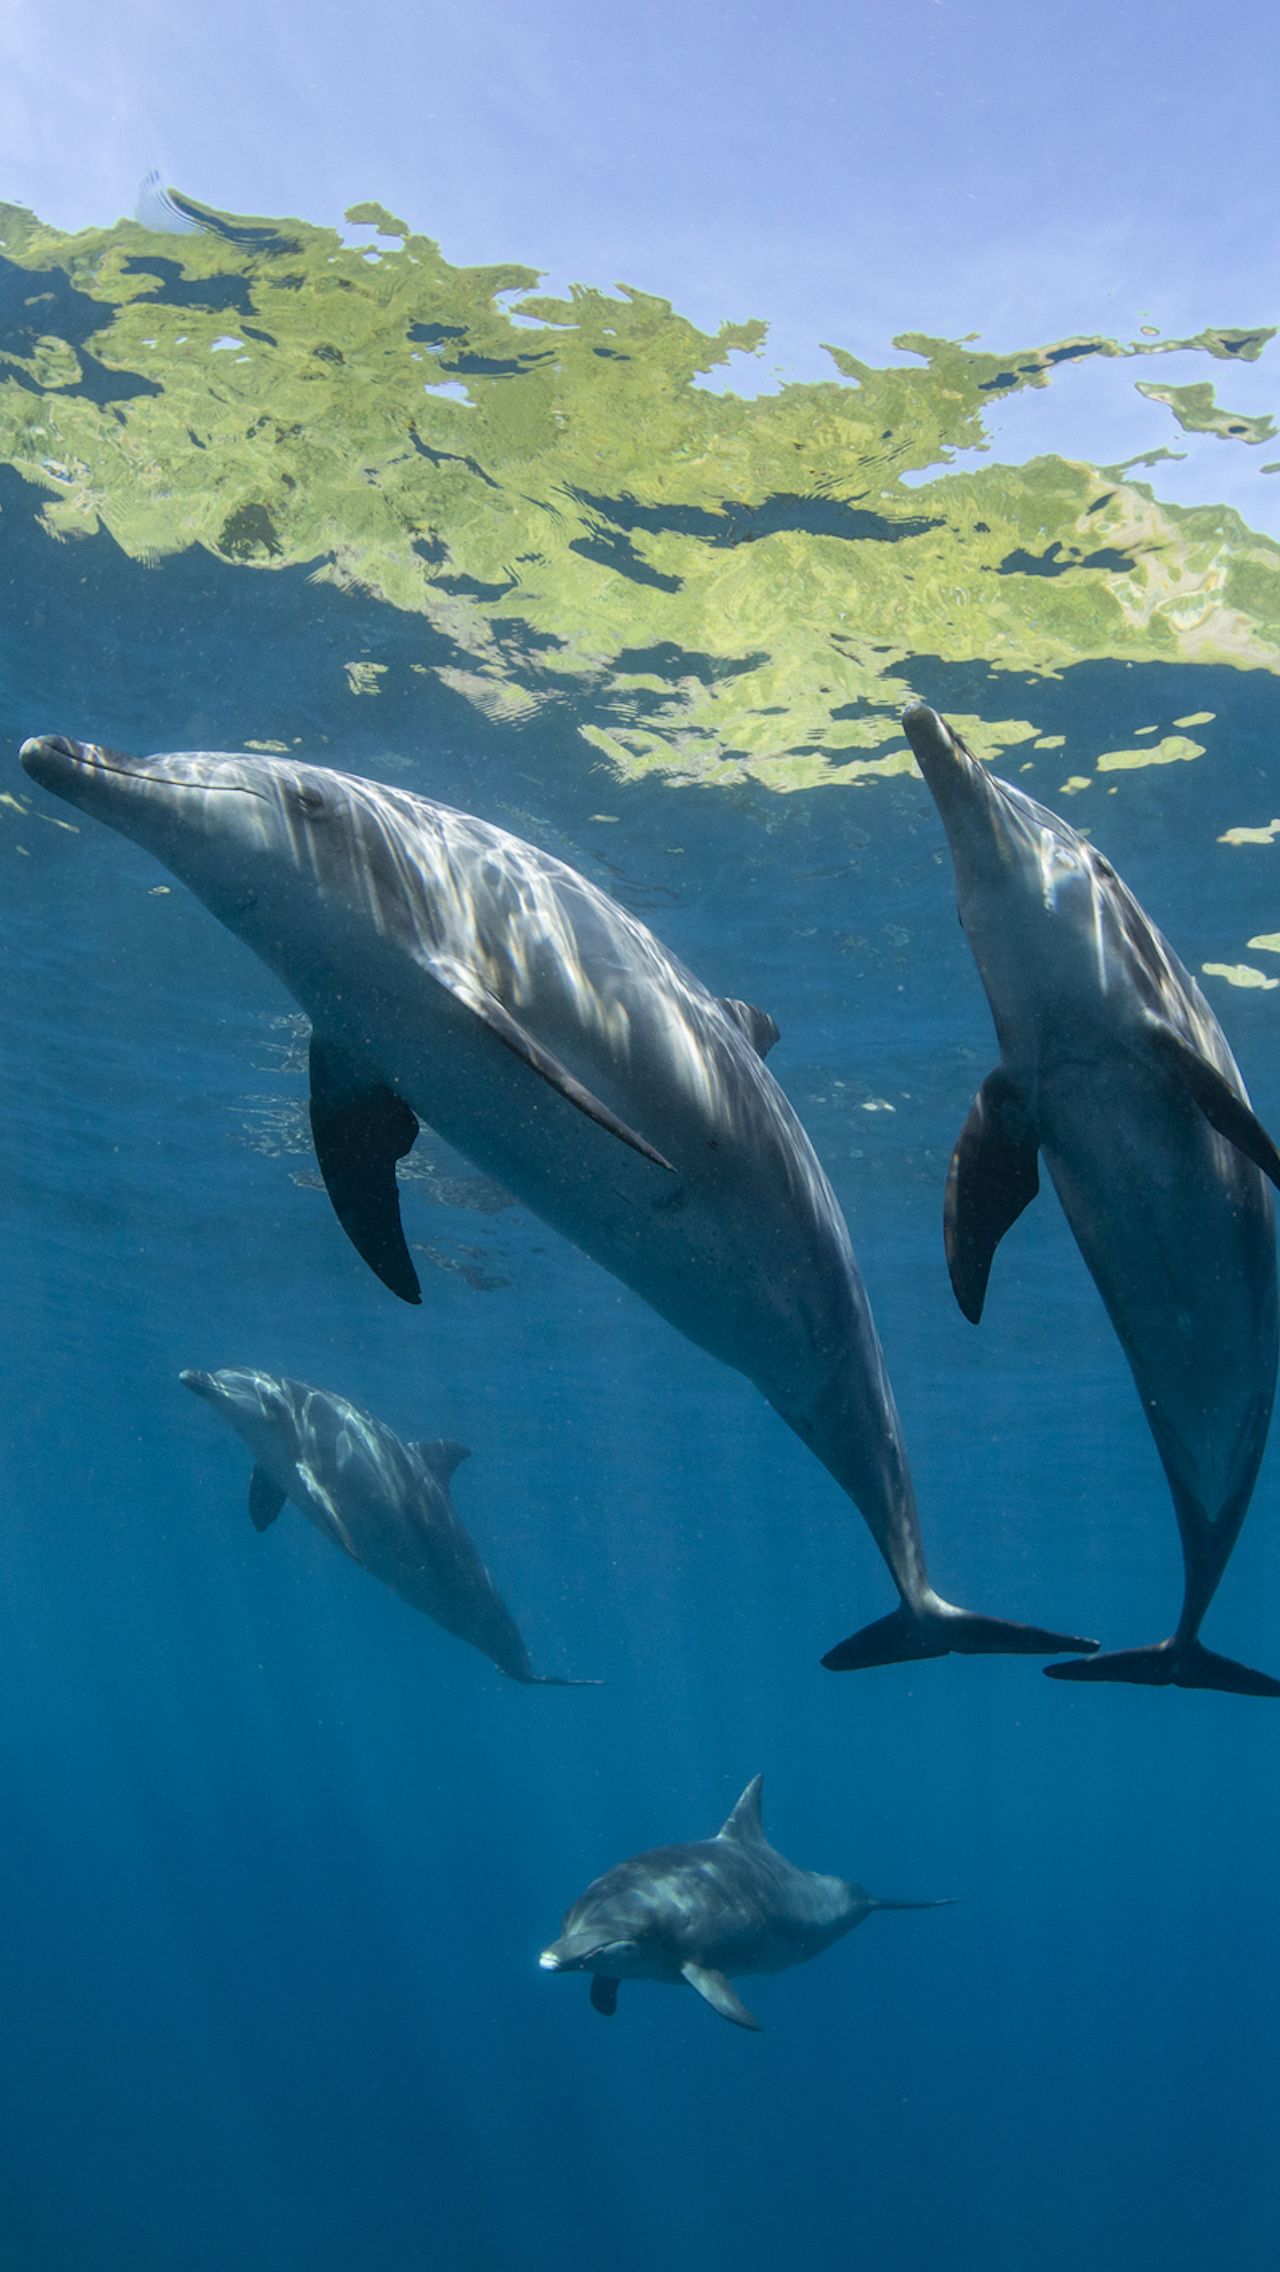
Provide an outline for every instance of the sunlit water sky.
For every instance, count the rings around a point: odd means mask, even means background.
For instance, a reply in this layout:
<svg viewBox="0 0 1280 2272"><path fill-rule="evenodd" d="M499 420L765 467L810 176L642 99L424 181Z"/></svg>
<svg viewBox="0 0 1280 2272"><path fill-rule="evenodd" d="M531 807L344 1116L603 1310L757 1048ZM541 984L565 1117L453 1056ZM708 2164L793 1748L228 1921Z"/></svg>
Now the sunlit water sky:
<svg viewBox="0 0 1280 2272"><path fill-rule="evenodd" d="M438 240L452 262L528 261L554 284L627 282L667 297L702 326L759 315L771 324L765 348L719 382L749 388L831 373L821 341L880 356L903 327L1012 348L1085 330L1130 339L1145 325L1180 336L1212 323L1265 323L1275 304L1273 248L1280 235L1273 110L1280 36L1271 10L1232 0L1212 11L1148 0L1117 10L1099 0L1030 9L1019 0L903 0L896 6L804 0L777 10L661 0L641 8L582 0L371 0L359 7L231 0L216 9L146 0L125 12L64 0L11 0L0 22L0 194L69 229L129 214L148 169L217 207L337 222L349 203L374 196ZM1168 410L1137 395L1132 370L1094 364L1056 377L1051 403L1012 404L990 422L995 452L1014 460L1050 447L1112 461L1165 445L1186 455L1157 469L1157 492L1175 502L1231 501L1259 528L1280 529L1280 477L1260 473L1278 452L1180 434ZM1230 375L1229 407L1252 415L1275 408L1275 351ZM1205 377L1201 358L1161 361L1162 384Z"/></svg>

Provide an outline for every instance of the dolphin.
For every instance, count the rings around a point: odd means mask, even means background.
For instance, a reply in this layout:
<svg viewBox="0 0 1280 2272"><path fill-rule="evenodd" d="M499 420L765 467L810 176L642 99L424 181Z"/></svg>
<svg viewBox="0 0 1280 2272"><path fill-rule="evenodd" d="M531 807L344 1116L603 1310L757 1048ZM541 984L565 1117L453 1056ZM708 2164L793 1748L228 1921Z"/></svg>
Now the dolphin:
<svg viewBox="0 0 1280 2272"><path fill-rule="evenodd" d="M267 1530L289 1498L342 1551L444 1629L477 1649L516 1683L568 1686L600 1684L534 1673L523 1638L452 1504L448 1484L469 1447L446 1440L404 1443L388 1426L339 1395L249 1367L184 1371L181 1382L221 1415L247 1445L255 1461L249 1488L249 1513L258 1532Z"/></svg>
<svg viewBox="0 0 1280 2272"><path fill-rule="evenodd" d="M842 1660L852 1667L961 1652L1053 1653L1097 1645L1052 1631L979 1616L944 1601L929 1582L905 1447L879 1341L842 1213L802 1126L763 1062L778 1030L765 1011L713 995L634 917L568 866L485 821L397 789L290 759L202 752L133 757L55 736L26 742L21 761L33 780L146 847L279 976L310 1019L311 1123L321 1171L339 1220L368 1264L405 1301L421 1298L401 1223L395 1171L422 1121L638 1294L689 1339L747 1376L859 1506L899 1592L901 1608L868 1628Z"/></svg>
<svg viewBox="0 0 1280 2272"><path fill-rule="evenodd" d="M878 1909L937 1908L950 1903L876 1899L855 1882L797 1868L768 1843L762 1821L762 1775L755 1776L714 1838L647 1851L614 1867L592 1883L565 1916L560 1936L539 1955L542 1969L591 1973L591 2005L606 2017L614 2014L620 1980L645 1979L692 1986L724 2018L748 2030L761 2026L731 1987L729 1975L778 1972L817 1956Z"/></svg>
<svg viewBox="0 0 1280 2272"><path fill-rule="evenodd" d="M905 730L950 840L961 915L994 1015L1002 1061L983 1083L953 1153L945 1202L945 1246L952 1283L963 1314L979 1321L996 1244L1036 1194L1040 1153L1128 1360L1174 1501L1186 1577L1176 1631L1160 1644L1043 1668L1056 1679L1122 1681L1280 1696L1280 1681L1208 1651L1198 1634L1247 1512L1268 1430L1277 1373L1277 1280L1273 1183L1280 1183L1280 1153L1255 1116L1224 1035L1201 990L1106 859L1059 817L990 773L932 709L917 701L904 711Z"/></svg>

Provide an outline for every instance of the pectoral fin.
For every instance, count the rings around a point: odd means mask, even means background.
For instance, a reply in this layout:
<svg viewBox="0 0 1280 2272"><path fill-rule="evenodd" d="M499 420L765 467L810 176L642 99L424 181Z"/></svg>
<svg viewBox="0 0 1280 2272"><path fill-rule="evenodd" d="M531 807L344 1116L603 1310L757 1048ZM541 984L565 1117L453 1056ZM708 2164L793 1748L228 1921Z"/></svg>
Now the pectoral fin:
<svg viewBox="0 0 1280 2272"><path fill-rule="evenodd" d="M463 1006L475 1014L504 1045L585 1116L632 1148L647 1160L674 1175L672 1163L593 1094L513 1016L476 974L451 958L433 955L425 963L432 976Z"/></svg>
<svg viewBox="0 0 1280 2272"><path fill-rule="evenodd" d="M739 2026L752 2031L760 2031L760 2024L742 2002L725 1976L717 1970L699 1966L689 1962L682 1966L683 1977L723 2018Z"/></svg>
<svg viewBox="0 0 1280 2272"><path fill-rule="evenodd" d="M422 1301L418 1277L410 1257L401 1222L396 1167L414 1143L420 1125L412 1109L384 1085L363 1079L344 1052L313 1033L310 1048L310 1118L318 1163L338 1220L362 1257L388 1288L410 1304Z"/></svg>
<svg viewBox="0 0 1280 2272"><path fill-rule="evenodd" d="M953 1289L964 1315L976 1324L980 1320L996 1246L1038 1192L1037 1138L1007 1074L998 1068L982 1083L955 1148L948 1177L944 1213L945 1250Z"/></svg>
<svg viewBox="0 0 1280 2272"><path fill-rule="evenodd" d="M591 1979L590 2000L593 2009L602 2015L611 2017L616 2013L619 1983L617 1979L594 1974Z"/></svg>
<svg viewBox="0 0 1280 2272"><path fill-rule="evenodd" d="M1191 1097L1211 1126L1264 1173L1273 1183L1280 1187L1280 1152L1244 1098L1209 1060L1160 1018L1150 1017L1147 1031L1155 1051Z"/></svg>
<svg viewBox="0 0 1280 2272"><path fill-rule="evenodd" d="M249 1513L255 1529L260 1533L265 1532L277 1518L285 1502L286 1495L260 1466L254 1465L250 1481L248 1500Z"/></svg>
<svg viewBox="0 0 1280 2272"><path fill-rule="evenodd" d="M279 1484L273 1484L265 1468L255 1468L248 1480L248 1517L256 1531L268 1531L284 1504L284 1494Z"/></svg>
<svg viewBox="0 0 1280 2272"><path fill-rule="evenodd" d="M326 1488L309 1462L299 1461L297 1473L311 1500L313 1513L319 1514L333 1539L351 1559L359 1562L360 1558L351 1535L332 1495Z"/></svg>

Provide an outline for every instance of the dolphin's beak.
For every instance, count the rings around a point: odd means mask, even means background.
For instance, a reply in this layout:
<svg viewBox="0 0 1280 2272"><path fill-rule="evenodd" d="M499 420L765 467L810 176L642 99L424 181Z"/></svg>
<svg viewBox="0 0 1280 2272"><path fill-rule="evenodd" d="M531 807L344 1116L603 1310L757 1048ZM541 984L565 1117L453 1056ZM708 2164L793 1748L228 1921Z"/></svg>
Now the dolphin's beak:
<svg viewBox="0 0 1280 2272"><path fill-rule="evenodd" d="M88 762L86 746L63 736L44 736L27 739L20 749L20 761L28 775L43 786L57 792L74 776L75 770Z"/></svg>
<svg viewBox="0 0 1280 2272"><path fill-rule="evenodd" d="M212 1391L212 1377L206 1372L195 1369L184 1369L178 1376L181 1383L203 1398L209 1398Z"/></svg>
<svg viewBox="0 0 1280 2272"><path fill-rule="evenodd" d="M556 1971L561 1969L561 1959L554 1948L548 1948L541 1953L538 1960L540 1968L549 1971Z"/></svg>
<svg viewBox="0 0 1280 2272"><path fill-rule="evenodd" d="M915 700L905 707L901 721L921 772L944 822L974 809L976 792L986 787L987 775L965 743L930 706Z"/></svg>
<svg viewBox="0 0 1280 2272"><path fill-rule="evenodd" d="M943 720L931 707L921 701L912 701L902 711L902 725L921 770L930 786L935 788L937 775L943 771L954 771L959 755L956 740Z"/></svg>
<svg viewBox="0 0 1280 2272"><path fill-rule="evenodd" d="M42 787L77 806L98 810L109 797L112 810L107 816L112 825L121 826L117 814L121 794L113 786L119 777L146 790L153 785L144 763L140 765L114 750L57 735L29 738L20 749L20 761L28 775Z"/></svg>

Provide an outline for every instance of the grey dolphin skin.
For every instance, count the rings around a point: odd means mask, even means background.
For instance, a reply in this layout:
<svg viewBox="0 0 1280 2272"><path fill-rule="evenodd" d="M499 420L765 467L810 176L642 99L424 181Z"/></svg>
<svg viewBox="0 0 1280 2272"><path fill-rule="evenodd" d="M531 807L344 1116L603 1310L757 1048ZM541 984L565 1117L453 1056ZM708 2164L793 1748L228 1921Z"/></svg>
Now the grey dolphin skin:
<svg viewBox="0 0 1280 2272"><path fill-rule="evenodd" d="M917 702L904 712L904 726L947 833L955 868L960 913L994 1014L1002 1062L982 1085L953 1154L945 1204L946 1253L955 1294L965 1315L978 1322L996 1244L1036 1194L1041 1153L1128 1360L1173 1496L1185 1564L1184 1602L1175 1632L1163 1643L1044 1668L1057 1679L1203 1687L1278 1697L1280 1681L1206 1650L1198 1635L1249 1506L1269 1424L1277 1371L1277 1278L1272 1183L1280 1183L1280 1154L1254 1114L1223 1033L1200 989L1103 856L1060 818L991 774L932 710Z"/></svg>
<svg viewBox="0 0 1280 2272"><path fill-rule="evenodd" d="M730 1976L781 1971L819 1955L876 1910L938 1908L949 1902L879 1900L851 1881L798 1868L770 1846L762 1826L762 1776L755 1776L714 1838L651 1850L618 1865L593 1882L566 1915L560 1935L538 1958L543 1970L590 1973L592 2007L608 2017L615 2011L620 1980L643 1979L692 1986L724 2018L753 2031L760 2025L730 1986Z"/></svg>
<svg viewBox="0 0 1280 2272"><path fill-rule="evenodd" d="M866 1630L842 1661L864 1666L956 1652L1053 1653L1095 1645L1057 1632L984 1618L946 1603L930 1586L898 1417L868 1303L841 1211L801 1125L762 1060L778 1029L764 1012L711 995L644 926L575 871L500 829L419 796L289 759L201 752L134 758L58 737L27 742L21 760L34 781L146 847L278 975L311 1020L311 1117L319 1164L338 1218L371 1268L406 1301L420 1297L400 1218L395 1169L424 1122L642 1297L689 1339L746 1375L859 1506L898 1589L902 1607Z"/></svg>
<svg viewBox="0 0 1280 2272"><path fill-rule="evenodd" d="M483 1653L509 1678L524 1685L593 1686L599 1682L561 1679L533 1672L523 1638L452 1504L448 1482L468 1447L445 1440L405 1443L386 1425L340 1396L248 1367L212 1371L186 1370L181 1381L224 1418L247 1445L255 1461L249 1489L249 1513L256 1529L267 1530L288 1499L349 1556L440 1627Z"/></svg>

